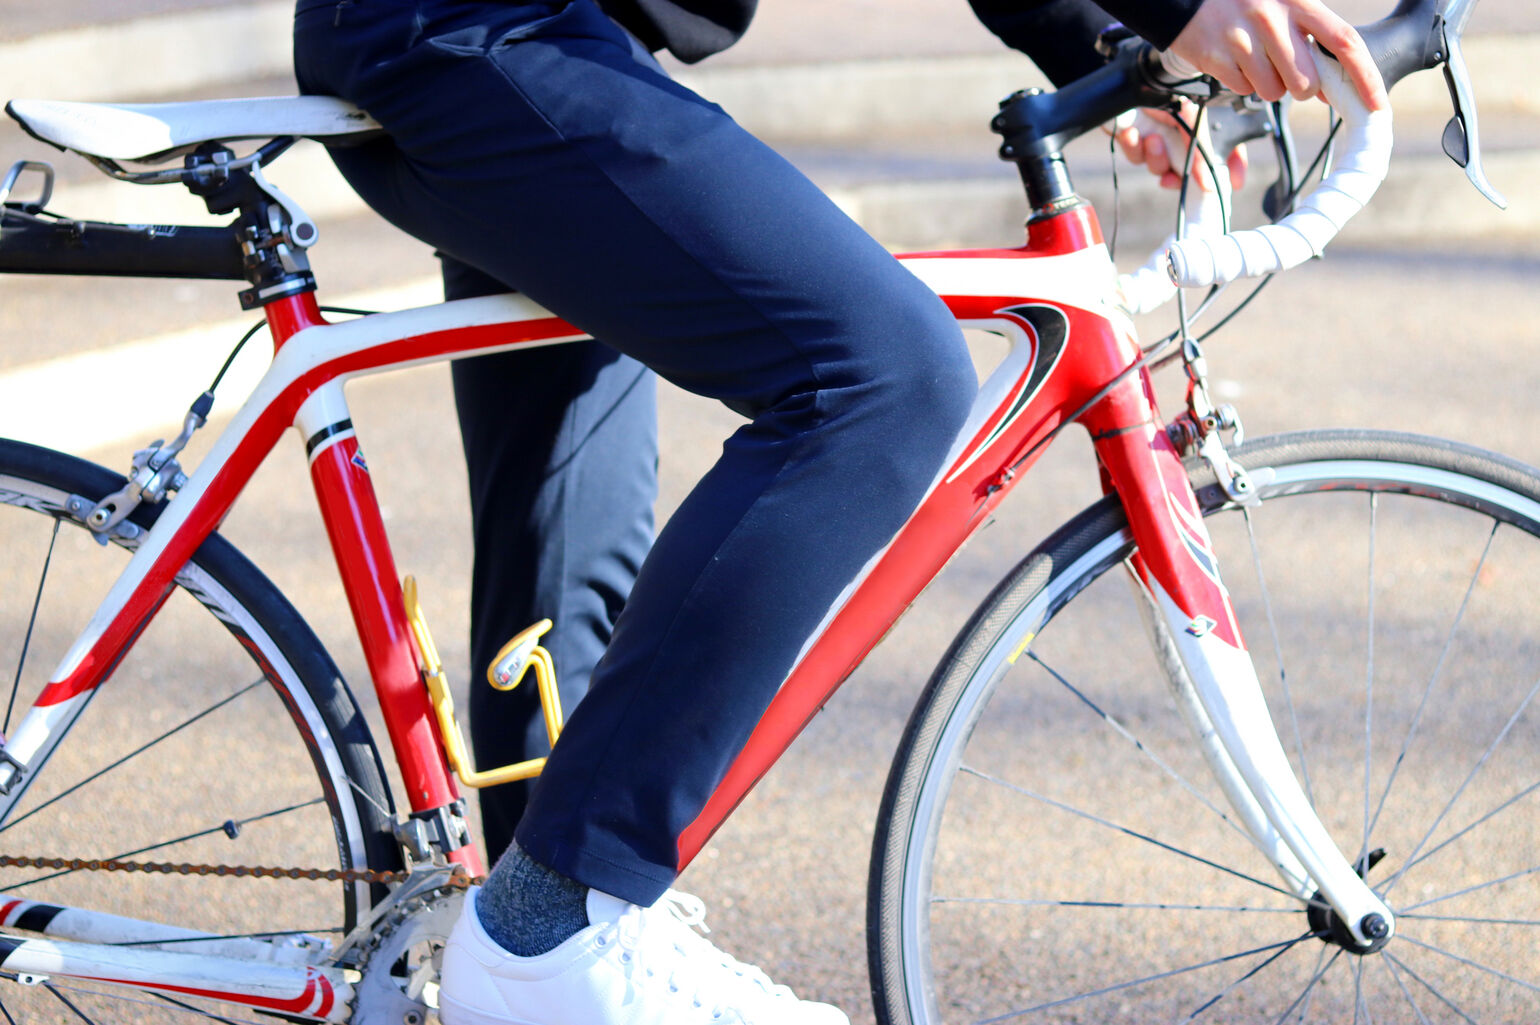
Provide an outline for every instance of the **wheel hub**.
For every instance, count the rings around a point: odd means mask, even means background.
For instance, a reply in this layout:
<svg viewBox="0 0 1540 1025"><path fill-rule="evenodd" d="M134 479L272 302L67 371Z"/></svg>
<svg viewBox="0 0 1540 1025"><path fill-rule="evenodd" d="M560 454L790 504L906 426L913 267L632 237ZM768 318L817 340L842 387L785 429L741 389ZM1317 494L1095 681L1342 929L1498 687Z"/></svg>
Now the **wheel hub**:
<svg viewBox="0 0 1540 1025"><path fill-rule="evenodd" d="M1347 923L1339 916L1321 890L1311 896L1306 908L1307 920L1313 933L1324 942L1336 944L1348 952L1360 956L1377 952L1389 942L1390 932L1384 920L1377 914L1368 916L1360 925L1363 933L1371 938L1368 944L1360 943ZM1384 848L1376 848L1364 856L1354 867L1360 878L1366 879L1369 871L1385 857Z"/></svg>

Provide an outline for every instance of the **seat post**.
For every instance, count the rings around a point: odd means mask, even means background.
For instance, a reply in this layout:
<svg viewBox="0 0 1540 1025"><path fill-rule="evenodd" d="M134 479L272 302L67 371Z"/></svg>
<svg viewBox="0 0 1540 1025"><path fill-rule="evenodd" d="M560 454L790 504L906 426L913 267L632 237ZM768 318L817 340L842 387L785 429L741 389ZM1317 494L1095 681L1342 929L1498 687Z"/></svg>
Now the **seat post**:
<svg viewBox="0 0 1540 1025"><path fill-rule="evenodd" d="M245 274L252 287L239 293L242 308L249 311L281 298L315 290L316 282L305 251L315 239L315 226L288 198L268 184L261 174L261 159L241 162L243 166L232 167L234 155L228 147L218 143L205 143L184 159L184 179L190 191L203 199L210 212L217 215L238 211L239 217L231 225L241 249ZM276 140L264 148L266 160L275 157L294 142L289 138Z"/></svg>

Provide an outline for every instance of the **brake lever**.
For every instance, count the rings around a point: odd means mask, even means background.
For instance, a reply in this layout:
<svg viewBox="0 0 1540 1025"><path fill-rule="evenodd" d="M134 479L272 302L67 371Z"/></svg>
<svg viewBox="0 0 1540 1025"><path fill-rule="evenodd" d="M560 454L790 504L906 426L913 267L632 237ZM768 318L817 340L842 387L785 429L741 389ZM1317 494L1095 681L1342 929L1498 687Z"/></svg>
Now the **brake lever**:
<svg viewBox="0 0 1540 1025"><path fill-rule="evenodd" d="M1270 131L1278 172L1277 177L1263 196L1262 206L1265 216L1275 223L1291 212L1299 190L1299 174L1298 155L1288 111L1293 101L1287 94L1279 101L1268 105L1266 111L1270 120Z"/></svg>
<svg viewBox="0 0 1540 1025"><path fill-rule="evenodd" d="M1215 154L1223 160L1238 146L1248 141L1273 135L1275 127L1266 105L1255 105L1248 98L1232 104L1212 104L1207 109L1209 136Z"/></svg>
<svg viewBox="0 0 1540 1025"><path fill-rule="evenodd" d="M1212 105L1207 108L1208 129L1213 150L1218 160L1224 161L1236 147L1254 139L1268 138L1273 145L1279 175L1263 196L1262 207L1268 219L1275 222L1290 211L1287 205L1293 196L1298 175L1297 154L1292 131L1286 112L1292 100L1286 95L1281 102L1267 103L1256 97L1246 97L1230 105Z"/></svg>
<svg viewBox="0 0 1540 1025"><path fill-rule="evenodd" d="M1443 151L1458 165L1465 169L1467 178L1482 195L1500 209L1507 209L1506 199L1489 183L1483 168L1480 148L1477 109L1461 42L1461 32L1469 10L1467 6L1458 26L1445 23L1443 30L1444 61L1443 72L1454 108L1454 114L1446 126L1442 138Z"/></svg>

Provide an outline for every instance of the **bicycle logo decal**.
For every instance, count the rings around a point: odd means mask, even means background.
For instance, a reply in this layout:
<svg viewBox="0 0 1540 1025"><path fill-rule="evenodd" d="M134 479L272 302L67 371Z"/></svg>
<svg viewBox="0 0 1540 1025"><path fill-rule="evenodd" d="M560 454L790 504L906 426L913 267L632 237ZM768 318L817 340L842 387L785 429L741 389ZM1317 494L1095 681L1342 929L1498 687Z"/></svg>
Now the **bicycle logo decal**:
<svg viewBox="0 0 1540 1025"><path fill-rule="evenodd" d="M1010 402L1001 418L972 451L959 462L948 479L953 479L1001 437L1007 433L1036 397L1066 351L1069 328L1068 317L1059 307L1043 303L1030 303L996 310L996 315L1002 316L1025 327L1032 342L1031 371L1025 377L1018 393Z"/></svg>

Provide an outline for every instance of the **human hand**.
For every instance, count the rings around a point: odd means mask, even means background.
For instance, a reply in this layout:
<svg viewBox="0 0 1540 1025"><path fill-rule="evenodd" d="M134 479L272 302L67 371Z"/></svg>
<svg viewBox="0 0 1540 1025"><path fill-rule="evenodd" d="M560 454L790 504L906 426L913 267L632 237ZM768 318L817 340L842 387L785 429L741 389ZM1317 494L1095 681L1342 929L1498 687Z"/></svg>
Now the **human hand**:
<svg viewBox="0 0 1540 1025"><path fill-rule="evenodd" d="M1111 130L1115 141L1129 163L1146 166L1164 188L1176 189L1180 187L1190 139L1174 115L1164 110L1142 109L1114 123ZM1244 146L1237 146L1226 159L1231 189L1243 188L1248 162ZM1215 182L1201 153L1193 156L1193 176L1199 187L1206 191L1215 191ZM1193 125L1196 119L1196 107L1184 100L1179 115L1186 124ZM1199 124L1199 146L1213 158L1205 120Z"/></svg>
<svg viewBox="0 0 1540 1025"><path fill-rule="evenodd" d="M1380 74L1358 32L1318 0L1206 0L1168 49L1200 70L1219 80L1226 88L1243 95L1254 93L1269 101L1279 100L1287 92L1301 101L1319 94L1319 77L1309 50L1311 37L1336 58L1370 111L1384 109L1388 103Z"/></svg>

